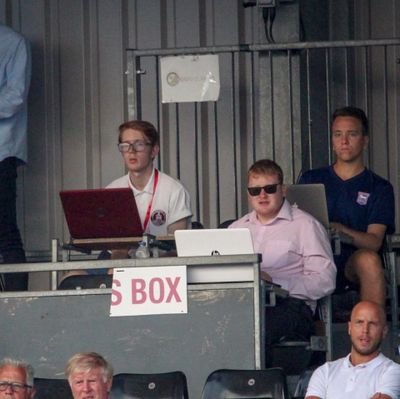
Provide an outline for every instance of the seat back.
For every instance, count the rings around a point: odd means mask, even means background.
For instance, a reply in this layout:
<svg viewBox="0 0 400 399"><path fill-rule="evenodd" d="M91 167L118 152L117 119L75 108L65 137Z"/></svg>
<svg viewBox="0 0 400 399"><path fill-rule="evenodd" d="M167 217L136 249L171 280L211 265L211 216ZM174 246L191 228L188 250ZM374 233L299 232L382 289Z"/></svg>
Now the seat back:
<svg viewBox="0 0 400 399"><path fill-rule="evenodd" d="M202 399L222 399L227 398L231 399L258 398L262 398L285 399L289 398L287 390L286 379L284 372L281 368L271 368L262 370L233 370L223 369L215 371L209 375L205 383L202 394Z"/></svg>
<svg viewBox="0 0 400 399"><path fill-rule="evenodd" d="M107 288L111 288L112 284L112 275L104 274L100 274L96 275L72 275L67 277L61 281L58 287L59 290L78 289Z"/></svg>
<svg viewBox="0 0 400 399"><path fill-rule="evenodd" d="M184 373L179 371L165 373L145 374L122 373L114 376L113 381L110 399L140 399L144 398L149 399L187 399L188 397L187 381Z"/></svg>
<svg viewBox="0 0 400 399"><path fill-rule="evenodd" d="M39 378L34 378L35 395L35 399L71 399L73 398L67 379Z"/></svg>

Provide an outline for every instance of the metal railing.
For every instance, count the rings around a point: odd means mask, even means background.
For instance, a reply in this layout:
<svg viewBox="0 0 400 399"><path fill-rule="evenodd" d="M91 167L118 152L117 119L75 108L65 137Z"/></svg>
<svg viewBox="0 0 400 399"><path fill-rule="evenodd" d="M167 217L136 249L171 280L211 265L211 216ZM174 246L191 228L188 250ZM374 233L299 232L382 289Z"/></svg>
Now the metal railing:
<svg viewBox="0 0 400 399"><path fill-rule="evenodd" d="M329 164L332 159L329 127L331 113L335 108L350 104L363 108L369 116L373 133L367 163L380 174L397 183L397 154L393 150L396 137L395 113L390 113L390 107L396 97L396 66L400 61L398 54L400 39L385 40L325 42L145 50L127 50L127 98L129 118L148 119L157 126L161 134L161 151L158 162L160 168L183 182L191 194L195 219L200 221L207 227L216 227L224 220L237 218L247 211L247 201L244 186L248 167L254 160L266 157L274 159L283 167L286 183L294 183L302 170ZM161 78L159 64L161 57L191 54L219 54L221 89L217 102L161 104Z"/></svg>

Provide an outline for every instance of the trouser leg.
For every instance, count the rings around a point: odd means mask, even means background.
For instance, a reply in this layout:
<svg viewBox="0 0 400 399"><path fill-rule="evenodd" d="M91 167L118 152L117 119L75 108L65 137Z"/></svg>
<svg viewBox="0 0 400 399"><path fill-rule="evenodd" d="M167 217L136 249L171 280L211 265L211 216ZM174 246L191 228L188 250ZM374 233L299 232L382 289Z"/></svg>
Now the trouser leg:
<svg viewBox="0 0 400 399"><path fill-rule="evenodd" d="M18 263L24 263L26 260L20 233L17 225L16 210L16 193L17 163L16 158L10 157L0 162L0 252L3 259L3 263L7 264ZM18 291L27 289L28 273L8 273L3 275L3 280L5 283L5 290L10 291Z"/></svg>

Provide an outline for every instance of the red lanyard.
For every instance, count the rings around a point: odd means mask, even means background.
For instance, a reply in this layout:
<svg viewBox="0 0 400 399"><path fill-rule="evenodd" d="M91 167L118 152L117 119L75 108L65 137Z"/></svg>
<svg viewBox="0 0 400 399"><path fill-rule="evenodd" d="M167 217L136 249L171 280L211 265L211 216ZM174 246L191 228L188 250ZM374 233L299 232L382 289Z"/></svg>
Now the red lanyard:
<svg viewBox="0 0 400 399"><path fill-rule="evenodd" d="M159 174L157 168L156 170L155 168L154 173L153 190L151 199L148 206L145 218L144 223L143 231L146 232L146 229L148 225L150 218L151 211L153 200L155 195L156 189L158 182Z"/></svg>

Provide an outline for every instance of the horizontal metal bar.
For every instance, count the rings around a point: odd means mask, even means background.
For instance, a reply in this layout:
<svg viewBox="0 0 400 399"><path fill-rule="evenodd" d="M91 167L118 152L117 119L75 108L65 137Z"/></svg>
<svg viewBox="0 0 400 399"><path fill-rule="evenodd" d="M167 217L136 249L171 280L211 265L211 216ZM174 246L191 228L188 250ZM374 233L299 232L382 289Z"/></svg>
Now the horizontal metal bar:
<svg viewBox="0 0 400 399"><path fill-rule="evenodd" d="M33 272L89 269L113 268L146 267L162 266L197 265L227 265L231 266L244 264L259 263L262 255L256 254L251 254L247 255L228 255L208 257L168 257L140 259L103 260L87 261L59 262L30 263L16 264L0 264L0 273ZM209 261L212 257L212 262Z"/></svg>
<svg viewBox="0 0 400 399"><path fill-rule="evenodd" d="M125 50L134 52L134 56L150 56L202 54L209 53L240 52L282 50L299 50L306 49L329 48L354 47L375 46L389 46L400 45L400 38L394 38L390 39L364 40L336 41L301 42L289 43L260 44L244 45L222 46L198 47L186 47L170 49L146 49L140 50L129 48Z"/></svg>

